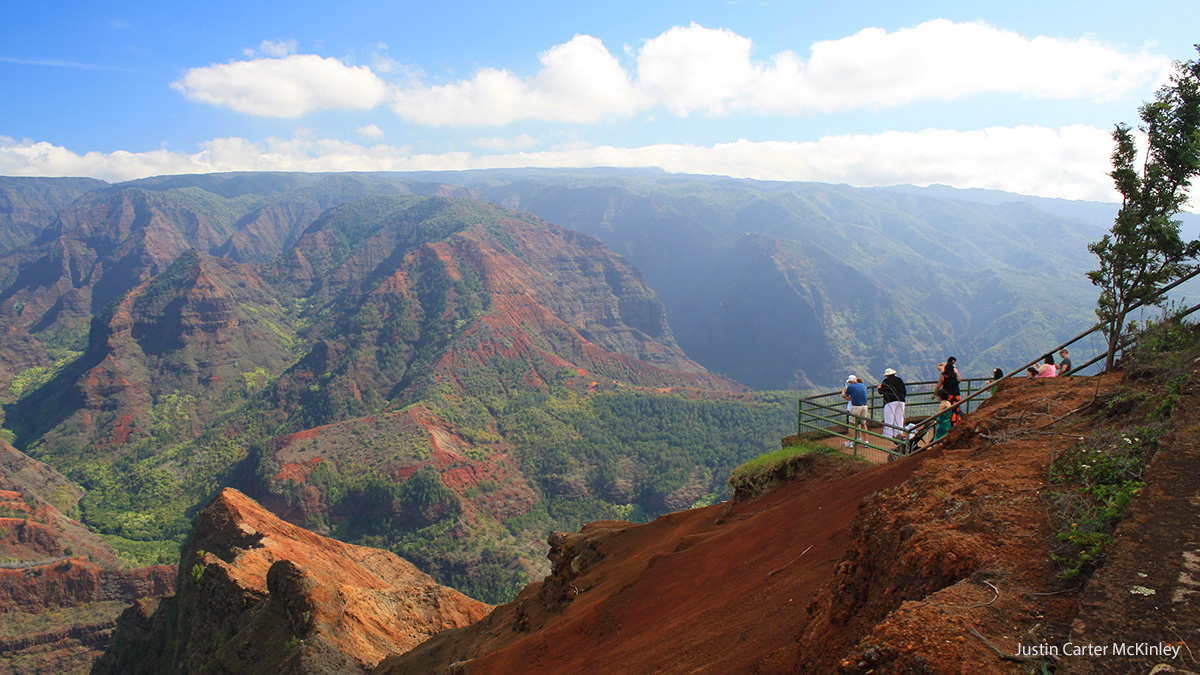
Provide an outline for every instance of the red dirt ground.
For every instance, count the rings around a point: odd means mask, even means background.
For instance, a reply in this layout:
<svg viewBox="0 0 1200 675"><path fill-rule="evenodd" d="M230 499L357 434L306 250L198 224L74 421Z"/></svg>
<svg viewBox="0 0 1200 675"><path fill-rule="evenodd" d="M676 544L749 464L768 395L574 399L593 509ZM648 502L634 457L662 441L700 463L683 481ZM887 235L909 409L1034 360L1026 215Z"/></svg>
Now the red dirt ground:
<svg viewBox="0 0 1200 675"><path fill-rule="evenodd" d="M559 673L1029 673L1043 660L1013 659L1019 646L1138 638L1131 626L1146 624L1145 637L1200 645L1200 619L1193 600L1200 589L1200 543L1195 526L1200 469L1200 406L1195 389L1186 390L1176 418L1190 420L1161 441L1146 494L1119 533L1110 568L1082 589L1063 586L1049 557L1055 541L1046 491L1049 459L1103 423L1088 413L1094 403L1123 381L1120 375L1003 381L995 397L955 427L942 448L877 467L812 456L806 474L754 501L669 514L649 524L593 523L580 533L552 536L553 574L475 625L440 634L407 654L386 658L375 672L387 674L441 672L458 662L473 675ZM1058 673L1147 673L1151 664L1076 658L1060 662ZM1158 590L1157 603L1126 597L1132 579ZM1186 655L1175 666L1196 670Z"/></svg>
<svg viewBox="0 0 1200 675"><path fill-rule="evenodd" d="M478 633L455 632L465 641L452 643L453 661L464 657L454 646L476 655L496 649L470 663L471 674L516 673L753 672L764 660L791 663L786 647L793 644L809 598L826 582L849 542L848 525L863 496L905 480L918 465L917 457L874 468L825 457L814 457L809 480L785 485L758 501L728 507L724 504L666 515L649 524L593 523L570 545L578 573L560 589L531 586L519 598L480 623ZM379 673L440 672L419 657L392 671L382 664ZM437 637L418 650L439 647ZM560 615L555 605L569 603ZM554 591L543 598L538 591Z"/></svg>

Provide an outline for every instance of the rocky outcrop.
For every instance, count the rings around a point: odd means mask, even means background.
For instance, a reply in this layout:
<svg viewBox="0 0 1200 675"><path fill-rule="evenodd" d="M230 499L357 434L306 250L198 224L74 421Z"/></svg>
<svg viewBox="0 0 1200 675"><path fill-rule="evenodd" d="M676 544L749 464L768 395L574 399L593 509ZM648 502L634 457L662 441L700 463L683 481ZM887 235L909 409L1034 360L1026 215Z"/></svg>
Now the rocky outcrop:
<svg viewBox="0 0 1200 675"><path fill-rule="evenodd" d="M94 673L159 672L243 672L253 669L283 673L362 672L390 653L404 652L442 630L466 625L484 616L491 607L438 584L408 562L388 552L340 543L281 521L241 493L226 488L198 516L191 536L181 555L181 579L176 596L153 607L145 602L123 614L110 651L97 665Z"/></svg>
<svg viewBox="0 0 1200 675"><path fill-rule="evenodd" d="M1136 643L1177 648L1195 638L1195 544L1180 525L1195 516L1192 432L1163 442L1179 466L1158 460L1148 474L1147 500L1119 530L1112 568L1101 569L1083 596L1060 580L1051 556L1057 538L1046 508L1050 456L1074 445L1097 421L1083 413L1121 383L1120 375L1097 378L1004 382L993 400L960 422L941 449L847 475L829 471L829 459L808 457L807 478L777 487L759 500L668 514L649 524L594 523L577 533L551 535L553 573L475 625L437 635L412 651L382 661L376 674L513 673L739 672L861 675L929 673L1014 674L1042 664L1071 672L1146 672L1166 659L1153 653L1125 659L1065 656L1062 645ZM1059 650L1053 658L1030 654L1041 645Z"/></svg>

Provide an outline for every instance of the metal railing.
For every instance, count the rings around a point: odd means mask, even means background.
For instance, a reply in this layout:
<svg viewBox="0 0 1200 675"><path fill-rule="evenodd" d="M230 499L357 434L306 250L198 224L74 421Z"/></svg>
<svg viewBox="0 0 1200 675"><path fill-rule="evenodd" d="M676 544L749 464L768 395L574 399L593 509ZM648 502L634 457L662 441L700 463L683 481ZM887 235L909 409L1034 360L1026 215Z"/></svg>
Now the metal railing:
<svg viewBox="0 0 1200 675"><path fill-rule="evenodd" d="M876 410L882 411L881 399L876 386L869 387L868 417L854 416L849 413L840 391L800 398L798 409L798 436L813 432L849 441L857 458L861 445L864 452L878 452L888 459L910 454L933 444L933 431L940 402L930 395L937 382L906 383L905 418L917 420L899 439L870 430L870 424L877 422L869 415ZM986 378L969 378L960 380L962 399L951 407L965 414L982 403L994 390L994 382L1015 377L1024 377L1027 368L1038 365L1043 358L1039 357L994 381ZM1135 303L1131 310L1151 305L1153 300L1164 297L1166 292L1199 275L1197 269L1159 290L1153 298ZM1046 353L1055 354L1103 330L1103 325L1098 323ZM1107 357L1107 343L1103 352L1080 365L1073 366L1065 375L1078 375ZM1116 352L1122 352L1137 344L1138 335L1125 335L1116 345ZM1170 317L1176 322L1200 310L1199 303ZM866 421L868 429L858 429L858 436L873 440L862 441L854 436L855 426ZM845 433L835 431L839 426Z"/></svg>
<svg viewBox="0 0 1200 675"><path fill-rule="evenodd" d="M904 456L929 443L932 437L933 419L937 414L940 403L934 394L937 381L906 383L905 418L919 421L912 429L884 429L882 421L882 398L876 386L868 387L868 417L851 415L840 391L800 398L798 406L798 435L817 431L823 436L840 438L849 443L855 457L864 456L874 459ZM990 394L992 380L984 378L965 378L959 381L962 396L961 413L965 414L979 406ZM853 427L865 421L868 428L858 430L859 440L855 443ZM885 435L882 431L895 431Z"/></svg>
<svg viewBox="0 0 1200 675"><path fill-rule="evenodd" d="M933 395L936 381L906 383L905 418L918 421L906 427L897 439L894 433L883 434L869 428L874 424L882 431L882 419L874 420L873 411L882 411L882 399L876 386L868 387L868 417L850 415L840 391L800 398L798 409L798 435L815 432L826 437L832 436L848 441L854 455L880 453L874 459L893 458L910 454L933 444L933 431L940 404ZM1024 377L1026 368L1039 364L1040 357L994 381L986 378L967 378L960 381L961 400L952 407L960 410L964 415L977 408L994 390L994 382L1015 377ZM1102 326L1097 324L1047 353L1054 354L1102 330ZM1102 353L1082 364L1071 368L1065 375L1080 374L1106 356ZM1137 344L1137 335L1128 335L1118 343L1118 352ZM1200 309L1199 303L1172 316L1171 320L1178 321ZM856 440L854 427L865 422L868 429L858 429Z"/></svg>

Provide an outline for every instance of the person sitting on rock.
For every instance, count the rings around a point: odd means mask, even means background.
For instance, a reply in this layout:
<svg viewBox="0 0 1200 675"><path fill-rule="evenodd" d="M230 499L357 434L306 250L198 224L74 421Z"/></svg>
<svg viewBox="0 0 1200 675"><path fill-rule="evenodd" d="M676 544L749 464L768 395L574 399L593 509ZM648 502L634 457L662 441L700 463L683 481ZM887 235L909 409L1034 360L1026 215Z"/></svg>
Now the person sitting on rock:
<svg viewBox="0 0 1200 675"><path fill-rule="evenodd" d="M940 400L939 411L935 419L935 431L933 441L938 441L948 433L952 425L953 412L949 394L944 388L940 388L935 392L935 396Z"/></svg>

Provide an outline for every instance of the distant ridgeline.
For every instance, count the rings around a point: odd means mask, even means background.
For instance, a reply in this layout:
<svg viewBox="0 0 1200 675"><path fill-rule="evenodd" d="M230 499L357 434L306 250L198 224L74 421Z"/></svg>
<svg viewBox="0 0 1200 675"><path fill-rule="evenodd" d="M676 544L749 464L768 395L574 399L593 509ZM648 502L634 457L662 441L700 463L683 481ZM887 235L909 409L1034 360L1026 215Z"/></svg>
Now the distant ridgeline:
<svg viewBox="0 0 1200 675"><path fill-rule="evenodd" d="M1039 352L1091 323L1094 293L1084 277L1096 228L1017 204L990 205L844 187L615 171L565 172L528 170L424 174L228 174L161 177L113 185L82 179L0 179L0 383L8 432L19 449L54 466L86 490L68 509L130 559L172 560L198 506L226 485L240 488L284 518L346 540L390 548L450 584L491 603L507 599L544 566L544 532L603 518L639 519L723 498L730 468L772 449L794 428L795 396L777 390L833 388L851 371L872 379L891 366L908 379L932 379L935 364L953 353L966 373L986 373Z"/></svg>

